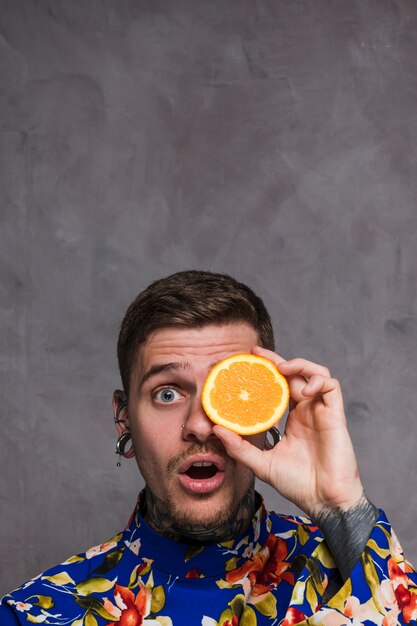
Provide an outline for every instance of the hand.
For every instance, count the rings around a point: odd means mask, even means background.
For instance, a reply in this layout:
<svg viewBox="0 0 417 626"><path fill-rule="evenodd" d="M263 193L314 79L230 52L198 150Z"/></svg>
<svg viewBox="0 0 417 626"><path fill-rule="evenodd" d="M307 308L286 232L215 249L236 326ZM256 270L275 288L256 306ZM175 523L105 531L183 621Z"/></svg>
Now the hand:
<svg viewBox="0 0 417 626"><path fill-rule="evenodd" d="M257 347L252 352L270 359L288 380L291 395L289 415L282 440L272 450L261 450L238 435L220 426L215 426L213 430L225 447L228 454L251 469L258 478L271 485L283 496L294 503L315 520L323 508L347 510L356 504L363 495L363 489L351 440L347 428L339 382L331 377L327 368L309 361L299 358L286 361L274 352Z"/></svg>

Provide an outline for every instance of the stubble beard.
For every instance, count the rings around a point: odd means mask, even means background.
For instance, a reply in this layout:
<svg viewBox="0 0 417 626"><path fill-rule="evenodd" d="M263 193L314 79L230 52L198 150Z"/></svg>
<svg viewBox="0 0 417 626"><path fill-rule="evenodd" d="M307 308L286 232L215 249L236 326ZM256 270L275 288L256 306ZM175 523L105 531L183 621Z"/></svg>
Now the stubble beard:
<svg viewBox="0 0 417 626"><path fill-rule="evenodd" d="M255 498L254 481L238 503L230 499L226 500L221 508L214 508L209 496L199 494L194 498L202 504L205 502L210 514L206 513L205 507L201 506L199 512L192 504L188 506L179 506L177 502L170 498L164 501L155 496L147 486L146 490L146 508L144 513L145 521L156 531L175 540L196 543L221 542L237 537L246 529L255 512Z"/></svg>
<svg viewBox="0 0 417 626"><path fill-rule="evenodd" d="M216 499L213 495L197 494L193 498L194 502L181 506L175 501L169 501L169 507L176 531L185 536L197 538L198 537L200 541L205 540L209 541L213 539L228 538L233 534L233 521L237 518L239 509L242 501L236 502L231 493L225 493L223 497L225 500L218 505ZM246 492L241 500L244 500L247 496ZM253 489L253 483L248 490Z"/></svg>
<svg viewBox="0 0 417 626"><path fill-rule="evenodd" d="M237 536L246 529L255 512L255 495L253 474L248 470L248 488L237 503L235 497L234 490L230 487L223 485L218 492L223 502L219 503L215 493L192 494L188 495L189 504L177 500L174 495L168 494L164 500L158 497L146 483L146 507L144 513L145 521L156 531L177 540L191 541L195 543L219 541L224 541ZM225 459L229 475L233 474L236 466L235 462L216 446L212 444L203 446L195 443L191 448L171 459L167 465L167 475L174 475L178 467L186 457L198 452L210 452L221 453Z"/></svg>

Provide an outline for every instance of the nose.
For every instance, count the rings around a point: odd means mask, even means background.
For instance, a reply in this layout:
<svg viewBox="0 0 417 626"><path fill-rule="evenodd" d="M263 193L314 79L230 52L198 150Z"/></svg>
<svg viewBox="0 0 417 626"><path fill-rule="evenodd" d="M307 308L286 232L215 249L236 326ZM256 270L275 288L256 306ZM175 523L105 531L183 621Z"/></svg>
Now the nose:
<svg viewBox="0 0 417 626"><path fill-rule="evenodd" d="M195 398L195 400L188 415L187 416L182 429L182 436L183 440L191 442L197 441L200 443L204 443L209 439L217 438L213 432L213 422L209 419L202 406L200 398Z"/></svg>

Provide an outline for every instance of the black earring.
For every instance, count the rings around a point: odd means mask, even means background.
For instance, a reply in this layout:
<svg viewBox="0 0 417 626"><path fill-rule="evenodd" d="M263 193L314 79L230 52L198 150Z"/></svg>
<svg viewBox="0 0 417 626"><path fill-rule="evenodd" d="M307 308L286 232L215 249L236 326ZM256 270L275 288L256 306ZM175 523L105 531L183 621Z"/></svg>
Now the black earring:
<svg viewBox="0 0 417 626"><path fill-rule="evenodd" d="M117 467L121 467L121 456L126 457L131 450L126 452L126 446L131 440L131 434L128 432L124 432L126 433L121 434L118 439L116 443L116 449L115 453L119 455L117 463Z"/></svg>
<svg viewBox="0 0 417 626"><path fill-rule="evenodd" d="M281 441L282 437L281 433L280 432L276 427L271 427L267 432L265 449L269 450L273 448Z"/></svg>

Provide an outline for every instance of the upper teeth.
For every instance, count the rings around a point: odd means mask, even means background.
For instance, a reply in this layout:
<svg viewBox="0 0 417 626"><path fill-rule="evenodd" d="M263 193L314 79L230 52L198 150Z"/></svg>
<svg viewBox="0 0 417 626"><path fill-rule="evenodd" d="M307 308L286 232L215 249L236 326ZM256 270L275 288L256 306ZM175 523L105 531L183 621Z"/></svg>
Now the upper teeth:
<svg viewBox="0 0 417 626"><path fill-rule="evenodd" d="M193 463L193 466L198 467L207 467L213 465L213 463L212 462L204 461L200 461L202 462L197 462Z"/></svg>

